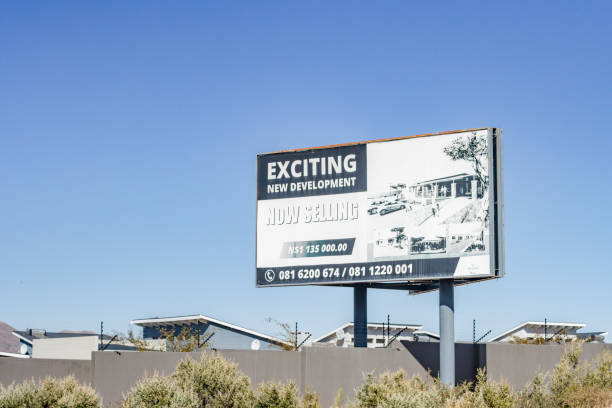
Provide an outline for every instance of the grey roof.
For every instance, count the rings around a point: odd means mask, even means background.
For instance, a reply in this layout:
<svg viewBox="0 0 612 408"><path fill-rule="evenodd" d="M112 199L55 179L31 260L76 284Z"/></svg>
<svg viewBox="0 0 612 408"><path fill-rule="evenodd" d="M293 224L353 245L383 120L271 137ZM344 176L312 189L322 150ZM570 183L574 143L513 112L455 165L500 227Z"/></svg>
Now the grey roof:
<svg viewBox="0 0 612 408"><path fill-rule="evenodd" d="M41 331L28 329L29 330L21 331L17 330L13 331L13 335L31 344L34 339L49 339L64 338L77 337L94 336L99 337L99 334L91 332L74 333L70 332L50 332L42 330ZM106 340L110 340L113 336L105 335L102 337Z"/></svg>
<svg viewBox="0 0 612 408"><path fill-rule="evenodd" d="M444 177L427 180L416 183L411 186L412 187L413 187L425 184L436 183L450 181L460 179L467 177L474 177L474 175L472 174L465 173L462 173L458 174Z"/></svg>
<svg viewBox="0 0 612 408"><path fill-rule="evenodd" d="M320 342L334 335L339 330L343 331L350 327L354 326L354 322L349 322L313 340L313 344L314 343ZM399 323L390 323L390 327L394 330L407 328L409 330L413 331L417 331L421 329L422 325L415 324ZM368 322L366 326L376 328L382 327L386 327L386 323Z"/></svg>
<svg viewBox="0 0 612 408"><path fill-rule="evenodd" d="M143 319L136 319L131 321L131 324L143 327L177 326L180 325L196 325L200 322L206 323L207 322L215 325L224 327L234 331L247 334L271 343L279 345L292 346L291 343L281 339L258 332L207 316L200 314L192 315L169 317L158 317Z"/></svg>
<svg viewBox="0 0 612 408"><path fill-rule="evenodd" d="M495 342L500 340L518 331L523 328L531 326L542 330L545 326L553 333L559 330L566 329L575 329L577 330L586 326L586 324L582 323L555 322L530 321L527 321L490 339L489 342Z"/></svg>

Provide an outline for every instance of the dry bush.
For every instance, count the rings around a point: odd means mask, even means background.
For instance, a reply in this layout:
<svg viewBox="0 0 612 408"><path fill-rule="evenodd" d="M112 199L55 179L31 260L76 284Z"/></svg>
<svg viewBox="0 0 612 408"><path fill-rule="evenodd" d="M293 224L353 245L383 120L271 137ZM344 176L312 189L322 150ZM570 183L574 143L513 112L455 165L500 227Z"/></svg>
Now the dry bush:
<svg viewBox="0 0 612 408"><path fill-rule="evenodd" d="M156 375L144 378L136 384L124 399L122 406L124 408L199 408L197 396L191 392L182 390L178 387L167 377L162 377Z"/></svg>
<svg viewBox="0 0 612 408"><path fill-rule="evenodd" d="M247 377L238 370L236 364L228 361L215 353L203 353L200 362L188 358L179 363L174 373L168 377L153 376L142 380L124 397L123 408L188 408L195 407L233 408L253 407L254 395Z"/></svg>
<svg viewBox="0 0 612 408"><path fill-rule="evenodd" d="M524 390L518 392L516 407L552 408L557 407L612 407L612 354L606 351L596 360L590 364L580 363L579 359L582 352L582 347L580 343L570 343L567 347L561 360L550 373L537 375Z"/></svg>
<svg viewBox="0 0 612 408"><path fill-rule="evenodd" d="M180 362L171 378L180 389L189 390L196 394L202 406L223 408L240 407L248 407L253 399L253 394L248 377L239 371L236 364L227 360L216 353L202 353L201 361L196 361L189 358Z"/></svg>
<svg viewBox="0 0 612 408"><path fill-rule="evenodd" d="M255 408L319 408L318 399L314 393L308 392L303 396L300 395L298 388L293 382L281 383L270 382L263 383L258 386L256 395Z"/></svg>
<svg viewBox="0 0 612 408"><path fill-rule="evenodd" d="M122 408L194 408L198 407L225 408L320 408L315 394L308 392L302 397L294 383L268 383L260 385L257 392L253 392L249 379L238 369L236 364L227 360L216 353L203 353L200 362L188 358L179 363L174 373L167 377L154 376L141 380L124 398Z"/></svg>
<svg viewBox="0 0 612 408"><path fill-rule="evenodd" d="M422 380L419 376L414 376L409 378L402 369L394 373L387 372L375 378L371 373L367 376L363 385L356 390L356 398L353 406L359 408L369 408L384 407L388 408L411 407L438 407L443 406L445 401L451 394L460 393L463 391L460 387L453 389L444 387L436 380Z"/></svg>
<svg viewBox="0 0 612 408"><path fill-rule="evenodd" d="M481 408L493 407L506 408L512 407L514 397L508 384L503 383L491 382L487 380L485 370L479 371L476 383L464 383L454 387L448 387L441 384L438 379L424 380L417 376L407 377L404 371L400 371L393 373L385 373L377 377L369 375L362 386L357 389L355 402L351 406L358 408L435 408L439 407L458 408L476 407Z"/></svg>
<svg viewBox="0 0 612 408"><path fill-rule="evenodd" d="M587 364L578 362L583 348L579 344L569 346L560 362L552 372L550 383L551 396L554 406L565 407L612 407L612 354L606 351L593 363Z"/></svg>
<svg viewBox="0 0 612 408"><path fill-rule="evenodd" d="M12 384L5 388L0 388L0 408L45 408L49 407L58 408L101 408L102 404L100 398L91 387L79 384L73 375L62 379L56 379L48 377L41 382L31 381L18 384Z"/></svg>
<svg viewBox="0 0 612 408"><path fill-rule="evenodd" d="M453 387L442 386L437 378L424 380L416 376L408 378L402 370L393 373L384 373L376 377L370 374L356 391L355 401L348 407L363 408L432 408L436 407L457 408L550 408L607 408L612 407L612 354L606 351L592 364L580 363L581 343L569 343L561 360L551 373L539 374L521 391L513 391L507 383L488 380L485 370L478 370L475 383L466 383Z"/></svg>

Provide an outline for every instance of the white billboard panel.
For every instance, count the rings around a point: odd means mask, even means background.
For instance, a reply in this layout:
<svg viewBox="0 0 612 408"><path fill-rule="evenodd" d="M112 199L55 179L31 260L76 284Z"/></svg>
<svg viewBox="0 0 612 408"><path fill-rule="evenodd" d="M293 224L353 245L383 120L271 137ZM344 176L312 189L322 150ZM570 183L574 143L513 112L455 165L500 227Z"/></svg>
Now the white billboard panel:
<svg viewBox="0 0 612 408"><path fill-rule="evenodd" d="M486 128L471 130L257 155L257 216L256 285L261 286L433 280L451 278L467 280L502 276L503 270L501 183L501 130Z"/></svg>

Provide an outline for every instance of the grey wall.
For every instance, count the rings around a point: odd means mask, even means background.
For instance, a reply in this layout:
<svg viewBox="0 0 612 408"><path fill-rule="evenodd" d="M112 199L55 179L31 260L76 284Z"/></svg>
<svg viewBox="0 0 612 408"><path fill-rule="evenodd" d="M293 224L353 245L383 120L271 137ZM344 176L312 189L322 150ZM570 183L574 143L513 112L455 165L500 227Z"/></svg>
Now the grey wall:
<svg viewBox="0 0 612 408"><path fill-rule="evenodd" d="M402 368L410 374L427 375L427 369L422 367L418 360L403 347L393 349L306 348L301 352L234 350L220 350L220 354L237 363L239 367L251 380L253 386L269 381L282 381L293 380L303 391L308 387L317 392L324 408L331 404L339 388L343 388L343 394L352 397L354 389L363 382L364 375L369 372L379 373L388 370L396 370ZM195 359L199 359L199 353L123 353L93 352L93 384L107 404L117 404L125 393L146 373L152 374L156 371L160 374L170 374L179 361L189 356ZM434 345L434 343L423 343L423 345Z"/></svg>
<svg viewBox="0 0 612 408"><path fill-rule="evenodd" d="M32 379L39 380L48 376L55 377L64 377L70 375L74 375L78 381L83 383L91 384L92 362L88 360L67 360L45 359L26 359L6 357L0 358L0 384L7 386L13 382L20 382Z"/></svg>
<svg viewBox="0 0 612 408"><path fill-rule="evenodd" d="M105 404L109 405L121 401L123 395L145 375L168 375L172 373L180 360L184 359L189 355L193 358L199 358L199 353L146 352L92 352L92 382L96 390L101 396Z"/></svg>
<svg viewBox="0 0 612 408"><path fill-rule="evenodd" d="M90 360L92 351L98 350L99 342L97 335L89 335L87 336L70 336L68 337L33 339L33 346L32 359L63 359Z"/></svg>
<svg viewBox="0 0 612 408"><path fill-rule="evenodd" d="M488 377L495 380L503 379L515 388L522 388L538 373L550 370L559 362L564 352L564 345L552 344L544 346L495 343L486 343L486 365ZM612 344L593 344L584 344L581 356L581 361L591 361L605 350L612 352Z"/></svg>
<svg viewBox="0 0 612 408"><path fill-rule="evenodd" d="M237 363L255 386L264 381L280 381L293 380L303 392L307 386L319 394L322 407L330 406L339 388L343 388L343 395L352 399L355 388L361 384L365 375L370 372L378 373L403 369L410 375L426 376L428 370L435 376L439 371L438 343L422 343L406 342L387 349L304 348L303 352L234 350L220 350L221 354ZM5 384L34 377L75 375L80 381L93 384L107 405L116 405L135 383L146 374L158 373L162 375L170 374L178 363L188 355L197 360L200 353L119 352L92 352L92 361L56 360L32 360L8 358L0 358L0 383ZM457 343L455 347L456 361L456 377L458 381L473 380L477 368L486 365L490 378L498 380L503 378L516 388L522 387L539 371L551 370L563 354L563 345L536 346L532 345L492 344L473 345L468 343ZM612 352L612 345L588 344L583 346L583 360L591 360L606 349Z"/></svg>
<svg viewBox="0 0 612 408"><path fill-rule="evenodd" d="M427 369L422 366L414 356L402 348L378 349L348 349L342 348L338 349L310 349L304 354L303 378L300 387L308 386L320 396L321 407L330 407L339 389L342 388L344 396L352 400L356 388L363 382L365 375L370 372L376 374L386 371L395 371L402 368L410 375L419 375L423 377L427 376Z"/></svg>
<svg viewBox="0 0 612 408"><path fill-rule="evenodd" d="M471 343L455 343L455 372L456 382L460 383L464 381L472 381L475 379L476 369L485 365L485 344L474 345ZM420 342L402 341L402 346L417 360L421 367L430 372L432 376L439 376L439 343L435 342Z"/></svg>

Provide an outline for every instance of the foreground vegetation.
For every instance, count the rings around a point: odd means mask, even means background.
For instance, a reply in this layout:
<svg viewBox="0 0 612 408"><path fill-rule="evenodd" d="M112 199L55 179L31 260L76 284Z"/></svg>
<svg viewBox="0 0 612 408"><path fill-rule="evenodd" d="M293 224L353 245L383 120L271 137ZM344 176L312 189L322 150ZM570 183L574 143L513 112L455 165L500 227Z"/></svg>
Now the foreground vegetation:
<svg viewBox="0 0 612 408"><path fill-rule="evenodd" d="M41 382L30 381L4 388L0 385L0 408L102 408L101 399L91 387L80 385L74 377L67 377L60 380L47 378Z"/></svg>
<svg viewBox="0 0 612 408"><path fill-rule="evenodd" d="M436 379L422 379L418 377L409 377L402 371L367 376L362 385L355 390L355 400L345 402L340 390L333 408L435 408L439 407L456 408L501 408L612 407L612 354L606 351L595 361L589 364L579 362L581 348L579 344L570 344L559 363L552 372L538 375L522 390L515 391L506 383L487 380L485 371L479 371L475 382L462 384L456 387L445 387ZM174 373L169 376L154 375L144 378L124 396L122 408L195 408L202 407L225 408L320 408L316 394L309 392L301 394L294 383L263 383L253 390L249 380L234 364L215 353L203 353L200 362L188 359L179 363ZM27 382L0 389L0 408L102 408L102 403L92 387L80 385L72 376L59 380L48 378L41 382Z"/></svg>
<svg viewBox="0 0 612 408"><path fill-rule="evenodd" d="M301 397L296 385L290 382L285 384L275 383L263 383L254 392L247 376L238 370L236 364L227 360L215 353L203 353L200 362L189 359L180 362L172 375L167 377L154 376L142 379L125 397L122 408L195 408L200 407L223 408L264 408L268 407L289 408L293 407L306 408L318 407L316 397L309 393Z"/></svg>
<svg viewBox="0 0 612 408"><path fill-rule="evenodd" d="M506 383L487 380L485 370L479 370L475 383L465 383L453 388L445 387L437 380L423 380L418 377L407 378L403 371L383 374L377 377L371 375L367 377L363 385L356 390L356 399L349 407L370 408L432 408L436 407L461 408L467 407L482 408L523 408L589 407L602 408L612 407L612 354L606 351L595 362L588 364L579 362L581 348L579 344L573 344L567 348L561 360L551 373L537 375L523 390L515 391Z"/></svg>

